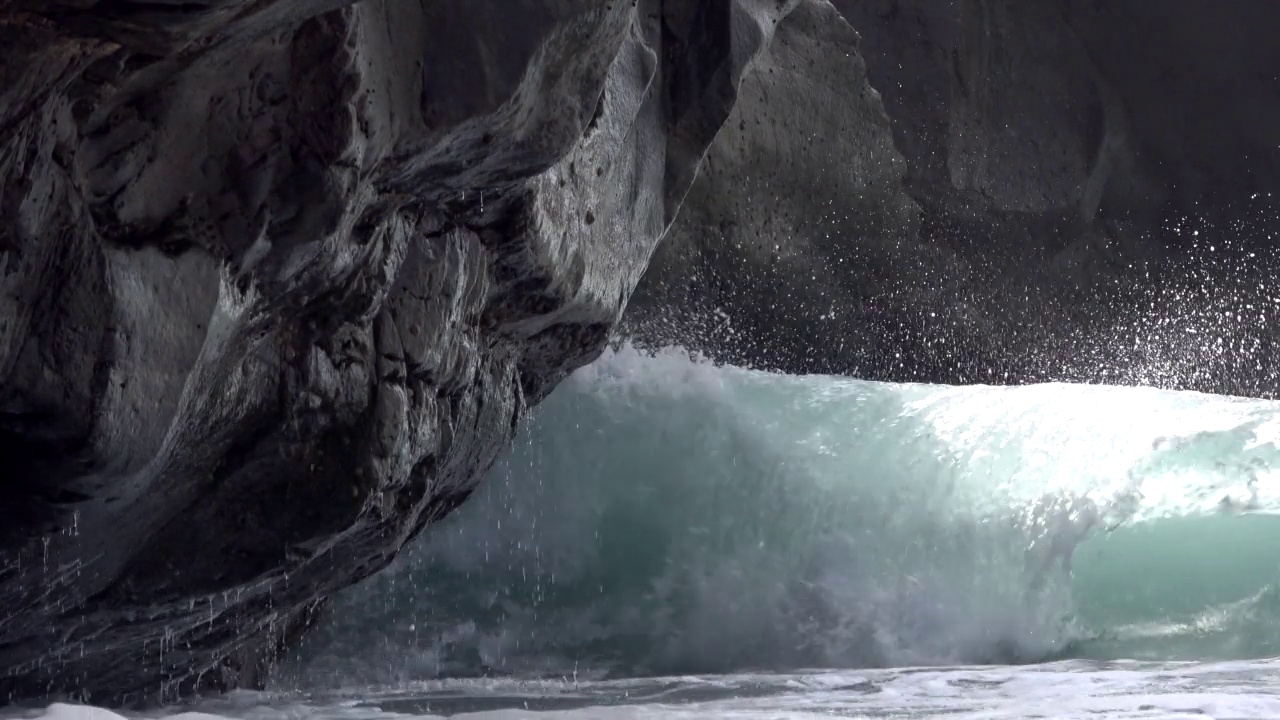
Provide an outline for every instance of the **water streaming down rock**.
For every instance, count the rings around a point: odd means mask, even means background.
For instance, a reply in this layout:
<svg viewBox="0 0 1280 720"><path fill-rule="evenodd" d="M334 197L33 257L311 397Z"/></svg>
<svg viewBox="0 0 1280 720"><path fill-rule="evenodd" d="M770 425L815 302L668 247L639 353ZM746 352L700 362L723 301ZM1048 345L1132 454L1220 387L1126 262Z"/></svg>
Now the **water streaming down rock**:
<svg viewBox="0 0 1280 720"><path fill-rule="evenodd" d="M1143 388L1053 384L1009 388L885 384L822 376L791 376L714 366L672 349L652 356L624 347L571 377L530 419L519 442L474 498L387 571L338 598L331 614L280 679L283 686L327 687L476 674L586 677L775 669L1026 662L1066 656L1255 657L1280 650L1280 613L1274 612L1275 561L1260 549L1280 541L1280 490L1280 403Z"/></svg>
<svg viewBox="0 0 1280 720"><path fill-rule="evenodd" d="M461 503L510 440L520 417L570 372L598 355L733 104L743 77L772 43L804 43L807 14L839 19L825 1L535 0L520 3L269 0L134 1L0 0L0 427L0 702L65 694L114 705L161 702L189 693L259 686L281 647L300 635L330 594L385 567L407 540Z"/></svg>

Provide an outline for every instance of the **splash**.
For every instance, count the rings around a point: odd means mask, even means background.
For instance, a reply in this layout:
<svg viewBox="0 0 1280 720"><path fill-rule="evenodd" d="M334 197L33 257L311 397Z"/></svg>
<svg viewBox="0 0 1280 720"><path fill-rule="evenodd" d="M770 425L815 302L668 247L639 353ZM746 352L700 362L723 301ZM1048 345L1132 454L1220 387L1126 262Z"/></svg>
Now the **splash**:
<svg viewBox="0 0 1280 720"><path fill-rule="evenodd" d="M1204 634L1196 616L1234 612L1215 642L1222 655L1280 651L1280 633L1258 633L1259 625L1280 620L1266 600L1275 565L1263 555L1229 552L1244 531L1253 547L1280 539L1280 484L1280 403L1155 389L1059 384L1008 387L889 384L821 376L792 376L717 366L674 349L648 354L625 347L572 376L537 410L516 446L464 508L431 530L389 570L338 598L328 620L281 677L284 685L406 681L431 677L487 675L605 677L776 669L1029 662L1070 656L1119 657L1140 650L1157 654ZM1154 569L1188 588L1227 588L1195 593L1191 608L1132 599L1161 592L1134 584ZM1187 564L1161 563L1177 545L1216 548L1221 555L1186 578ZM1152 644L1150 628L1162 623L1174 641ZM1249 648L1233 646L1224 636L1254 638Z"/></svg>

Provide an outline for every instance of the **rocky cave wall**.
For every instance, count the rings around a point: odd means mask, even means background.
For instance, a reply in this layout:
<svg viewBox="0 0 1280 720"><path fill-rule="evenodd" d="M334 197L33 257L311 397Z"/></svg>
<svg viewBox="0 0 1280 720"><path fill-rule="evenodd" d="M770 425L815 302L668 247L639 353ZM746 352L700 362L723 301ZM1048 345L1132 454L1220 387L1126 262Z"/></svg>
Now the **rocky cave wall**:
<svg viewBox="0 0 1280 720"><path fill-rule="evenodd" d="M185 3L75 0L0 0L0 337L0 701L70 694L99 703L155 702L193 691L257 685L278 647L303 630L327 595L382 568L414 533L461 502L511 437L522 414L568 373L600 353L660 237L677 213L703 155L734 104L740 82L787 14L816 0L505 0L501 3L380 0L196 0Z"/></svg>
<svg viewBox="0 0 1280 720"><path fill-rule="evenodd" d="M1020 380L1111 366L1087 348L1134 346L1115 321L1158 280L1201 258L1204 236L1251 221L1207 280L1233 276L1229 256L1265 252L1270 212L1241 204L1277 189L1276 4L1263 0L1204 2L954 0L510 0L505 2L194 0L185 3L77 0L0 0L0 320L0 699L73 693L100 703L143 702L260 683L276 649L303 631L328 594L383 567L412 535L463 501L527 409L605 346L636 283L625 332L642 343L680 342L735 362L891 379ZM1226 351L1204 353L1212 334L1172 346L1171 383L1212 388L1244 361L1261 369L1272 327L1254 324ZM1220 332L1225 297L1201 295L1199 321ZM1198 353L1208 371L1188 378L1176 353Z"/></svg>
<svg viewBox="0 0 1280 720"><path fill-rule="evenodd" d="M1273 139L1280 119L1280 52L1269 32L1280 24L1280 5L1264 0L1227 3L1059 0L833 0L849 26L838 29L859 51L808 58L828 72L816 73L803 61L770 66L788 77L784 112L763 99L779 90L748 85L690 196L695 199L655 258L627 314L631 337L642 343L689 345L722 360L800 372L837 372L889 380L1016 382L1055 379L1140 382L1255 395L1274 394L1277 327L1270 313L1244 312L1271 302L1280 220L1280 148ZM779 116L761 124L752 99ZM784 127L788 146L773 140Z"/></svg>

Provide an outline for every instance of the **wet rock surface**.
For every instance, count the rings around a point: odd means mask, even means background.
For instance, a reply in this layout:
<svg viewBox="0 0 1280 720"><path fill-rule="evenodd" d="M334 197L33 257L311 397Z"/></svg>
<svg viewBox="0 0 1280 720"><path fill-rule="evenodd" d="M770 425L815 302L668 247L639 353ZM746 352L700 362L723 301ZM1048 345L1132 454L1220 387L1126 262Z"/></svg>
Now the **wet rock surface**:
<svg viewBox="0 0 1280 720"><path fill-rule="evenodd" d="M232 0L188 1L0 0L0 485L0 700L72 695L107 704L158 702L191 692L256 686L333 592L383 568L410 537L464 500L529 408L605 346L631 296L625 332L643 344L679 343L740 364L898 380L1009 382L1075 378L1272 395L1280 174L1276 28L1280 7L1269 0L1088 3L1081 0L514 0L507 2Z"/></svg>
<svg viewBox="0 0 1280 720"><path fill-rule="evenodd" d="M846 22L842 39L804 62L775 66L779 88L755 75L761 96L785 97L786 115L760 124L742 103L716 144L681 216L633 300L627 324L638 342L686 344L722 360L799 372L836 372L877 379L946 382L1021 382L1054 379L1131 382L1257 395L1276 392L1275 317L1260 310L1272 303L1280 226L1280 151L1270 130L1280 120L1280 56L1267 31L1280 21L1280 5L1262 0L1213 5L1186 0L1157 6L1137 0L1097 3L1080 0L833 0ZM776 145L777 127L794 140L785 149ZM809 36L798 47L822 45Z"/></svg>
<svg viewBox="0 0 1280 720"><path fill-rule="evenodd" d="M521 0L512 3L383 1L203 0L185 3L70 0L0 0L0 346L0 700L70 695L110 704L157 702L190 692L255 686L280 647L302 632L327 595L382 568L410 537L460 503L511 437L521 416L569 372L601 352L656 244L679 210L707 147L732 110L743 75L792 11L828 12L824 2L765 0Z"/></svg>

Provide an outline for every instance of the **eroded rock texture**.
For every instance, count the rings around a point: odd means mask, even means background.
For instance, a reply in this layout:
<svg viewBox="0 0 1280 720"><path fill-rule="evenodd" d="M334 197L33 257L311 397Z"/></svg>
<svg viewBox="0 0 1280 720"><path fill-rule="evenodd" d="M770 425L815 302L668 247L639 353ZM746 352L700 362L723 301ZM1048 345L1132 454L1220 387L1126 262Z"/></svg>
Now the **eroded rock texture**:
<svg viewBox="0 0 1280 720"><path fill-rule="evenodd" d="M790 368L804 368L831 348L813 334L857 292L868 267L879 265L886 274L925 257L909 241L917 223L918 207L901 186L907 166L897 148L878 93L869 86L857 34L832 6L814 4L792 13L781 25L770 52L744 82L740 100L710 151L682 216L656 254L630 316L644 338L657 337L660 342L710 342L714 355L741 362L764 358Z"/></svg>
<svg viewBox="0 0 1280 720"><path fill-rule="evenodd" d="M762 122L742 104L711 151L690 203L635 297L628 324L641 341L689 343L722 359L790 370L850 373L877 379L1004 382L1059 378L1159 384L1262 395L1278 387L1275 317L1250 311L1272 302L1280 222L1280 149L1273 130L1280 121L1280 51L1269 33L1280 24L1280 5L1264 0L1231 3L1057 0L833 0L852 29L832 23L796 44L802 50L827 43L825 52L750 77L743 96L785 97L786 115Z"/></svg>
<svg viewBox="0 0 1280 720"><path fill-rule="evenodd" d="M279 645L303 628L326 595L383 567L408 538L466 498L480 474L508 442L523 412L600 351L659 239L678 211L705 150L733 107L740 79L791 11L831 14L824 2L791 0L254 1L0 0L0 499L0 699L70 693L108 703L156 700L189 691L256 684Z"/></svg>

